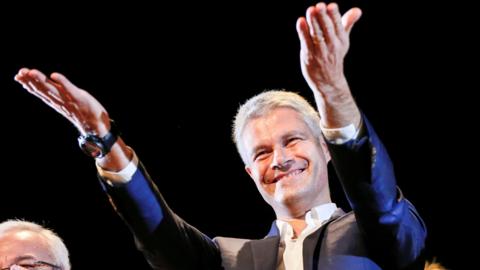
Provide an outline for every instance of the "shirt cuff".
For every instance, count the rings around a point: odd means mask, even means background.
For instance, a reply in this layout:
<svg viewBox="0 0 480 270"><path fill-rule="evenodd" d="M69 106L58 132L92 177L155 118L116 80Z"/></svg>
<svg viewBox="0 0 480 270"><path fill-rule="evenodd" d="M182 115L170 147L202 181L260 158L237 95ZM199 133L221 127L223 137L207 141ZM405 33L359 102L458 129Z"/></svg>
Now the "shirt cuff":
<svg viewBox="0 0 480 270"><path fill-rule="evenodd" d="M363 127L363 121L361 121L359 126L358 129L353 125L355 124L351 124L347 126L339 128L325 128L321 126L320 126L323 134L325 138L329 143L336 144L338 145L343 144L353 139L357 139L359 134Z"/></svg>
<svg viewBox="0 0 480 270"><path fill-rule="evenodd" d="M117 172L111 171L106 170L102 168L96 163L97 170L102 179L107 183L112 186L124 184L128 183L132 178L134 174L138 168L138 164L139 162L138 157L132 148L133 158L125 168Z"/></svg>

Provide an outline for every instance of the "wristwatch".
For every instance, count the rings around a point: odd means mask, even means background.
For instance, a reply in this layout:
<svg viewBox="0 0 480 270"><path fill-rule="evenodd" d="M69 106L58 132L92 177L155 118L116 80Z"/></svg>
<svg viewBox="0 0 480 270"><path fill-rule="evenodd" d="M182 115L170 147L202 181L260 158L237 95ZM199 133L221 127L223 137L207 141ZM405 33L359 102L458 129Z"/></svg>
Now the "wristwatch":
<svg viewBox="0 0 480 270"><path fill-rule="evenodd" d="M78 138L78 142L80 147L85 154L93 158L102 158L110 152L111 148L117 140L120 135L120 133L117 128L114 121L110 119L110 129L108 133L103 137L99 137L98 135L89 132L85 135L80 135Z"/></svg>

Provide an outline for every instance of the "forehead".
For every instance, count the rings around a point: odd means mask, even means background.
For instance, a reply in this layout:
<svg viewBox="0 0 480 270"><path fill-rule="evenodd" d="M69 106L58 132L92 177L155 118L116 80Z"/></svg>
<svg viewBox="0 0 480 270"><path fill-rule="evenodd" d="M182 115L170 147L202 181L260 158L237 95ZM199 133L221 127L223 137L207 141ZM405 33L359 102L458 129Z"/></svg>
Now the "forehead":
<svg viewBox="0 0 480 270"><path fill-rule="evenodd" d="M14 232L9 232L1 236L0 237L0 266L8 265L11 261L18 257L25 256L30 256L37 260L49 260L53 257L50 251L46 240L41 236L36 233L29 231L16 231Z"/></svg>
<svg viewBox="0 0 480 270"><path fill-rule="evenodd" d="M311 131L299 112L291 108L285 107L281 107L273 110L263 116L251 119L247 123L243 131L242 138L244 144L247 148L251 144L261 141L278 138L291 133L300 132L304 134L311 134Z"/></svg>

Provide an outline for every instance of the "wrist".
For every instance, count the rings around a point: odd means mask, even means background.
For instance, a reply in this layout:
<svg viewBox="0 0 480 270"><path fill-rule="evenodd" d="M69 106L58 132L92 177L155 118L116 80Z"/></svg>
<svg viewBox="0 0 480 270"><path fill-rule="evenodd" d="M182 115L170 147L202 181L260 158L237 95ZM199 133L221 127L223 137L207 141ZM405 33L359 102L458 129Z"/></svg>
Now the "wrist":
<svg viewBox="0 0 480 270"><path fill-rule="evenodd" d="M115 143L119 139L120 133L115 124L113 120L110 120L108 124L108 130L105 126L105 128L96 129L95 131L88 131L84 134L81 134L78 138L78 142L80 147L85 154L93 158L101 158L108 154Z"/></svg>
<svg viewBox="0 0 480 270"><path fill-rule="evenodd" d="M356 128L360 127L361 119L361 114L353 98L348 100L350 101L346 101L334 104L335 103L325 103L321 106L318 106L318 110L321 117L321 126L325 128L335 129L336 128L341 128L347 126L351 124Z"/></svg>
<svg viewBox="0 0 480 270"><path fill-rule="evenodd" d="M106 117L101 117L104 119L97 119L95 118L94 120L90 119L86 120L83 124L83 128L81 130L82 135L89 134L93 134L100 137L103 137L109 133L113 120L111 120L108 116Z"/></svg>
<svg viewBox="0 0 480 270"><path fill-rule="evenodd" d="M125 144L125 142L120 137L114 145L113 145L111 150L109 154L101 158L96 158L96 164L100 167L105 170L116 172L120 171L126 167L132 160L135 155L133 150Z"/></svg>

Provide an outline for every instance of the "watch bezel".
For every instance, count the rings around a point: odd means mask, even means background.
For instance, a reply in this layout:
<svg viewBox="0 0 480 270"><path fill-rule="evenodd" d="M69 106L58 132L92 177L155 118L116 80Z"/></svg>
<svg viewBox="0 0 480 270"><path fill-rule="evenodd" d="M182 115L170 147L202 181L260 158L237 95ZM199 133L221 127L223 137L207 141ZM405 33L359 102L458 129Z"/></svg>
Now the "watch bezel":
<svg viewBox="0 0 480 270"><path fill-rule="evenodd" d="M106 155L106 151L105 146L102 142L102 139L98 136L92 133L88 133L85 135L80 135L78 139L79 145L81 149L86 155L91 157L94 158L100 158Z"/></svg>
<svg viewBox="0 0 480 270"><path fill-rule="evenodd" d="M81 149L87 156L94 158L101 158L108 154L120 135L113 120L110 120L110 129L108 133L102 138L95 134L88 131L85 135L80 135L78 138L78 142Z"/></svg>

